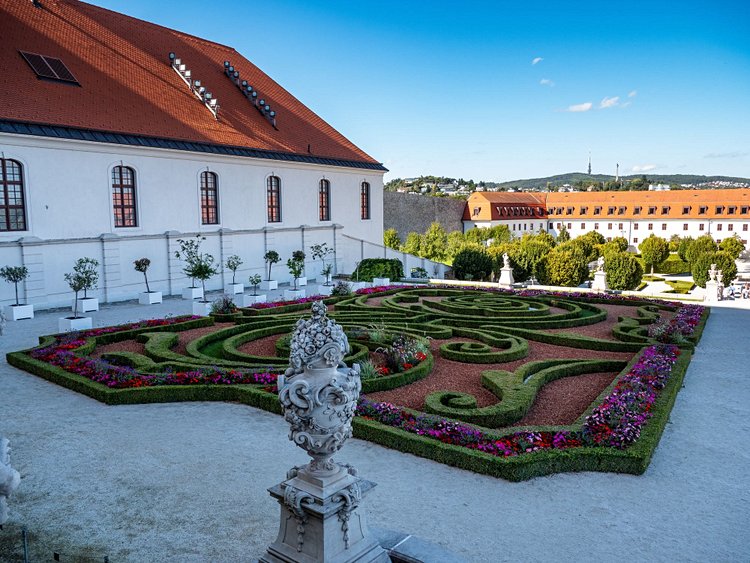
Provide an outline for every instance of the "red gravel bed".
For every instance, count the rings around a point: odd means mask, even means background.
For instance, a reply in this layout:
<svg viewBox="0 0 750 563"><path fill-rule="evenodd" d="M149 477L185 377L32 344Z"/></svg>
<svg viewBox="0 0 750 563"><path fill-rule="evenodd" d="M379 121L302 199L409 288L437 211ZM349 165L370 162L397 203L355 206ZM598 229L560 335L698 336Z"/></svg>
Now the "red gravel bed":
<svg viewBox="0 0 750 563"><path fill-rule="evenodd" d="M616 359L629 360L635 355L631 352L610 352L575 349L529 341L529 356L520 360L498 364L469 364L440 358L438 348L442 343L461 339L440 340L435 338L431 344L435 362L432 373L422 380L401 388L369 394L368 399L376 401L383 401L419 410L423 410L425 397L432 392L444 390L468 393L476 397L478 407L488 406L498 402L497 398L481 385L481 372L489 370L498 370L515 371L518 367L531 361L549 359ZM590 386L591 382L585 379L580 381L582 389ZM601 391L600 387L590 389L594 397Z"/></svg>
<svg viewBox="0 0 750 563"><path fill-rule="evenodd" d="M547 329L543 329L544 332L553 333L567 332L591 337L615 341L617 340L613 334L613 328L619 321L619 317L638 318L636 306L617 305L609 304L596 304L595 306L604 310L608 313L606 320L590 325L569 328ZM669 311L660 311L660 316L668 319L672 317L674 313Z"/></svg>
<svg viewBox="0 0 750 563"><path fill-rule="evenodd" d="M238 347L237 350L243 353L260 356L276 356L276 352L275 345L276 341L284 335L273 335L265 337L253 341L247 342Z"/></svg>
<svg viewBox="0 0 750 563"><path fill-rule="evenodd" d="M579 418L599 395L616 377L618 373L593 373L567 377L552 381L540 389L532 406L524 417L514 425L528 426L539 425L569 425Z"/></svg>
<svg viewBox="0 0 750 563"><path fill-rule="evenodd" d="M93 358L100 358L104 353L119 352L130 352L145 355L145 345L134 340L126 340L124 341L97 346L90 356Z"/></svg>
<svg viewBox="0 0 750 563"><path fill-rule="evenodd" d="M212 326L198 328L180 332L177 333L178 337L178 344L171 351L184 355L187 355L186 347L188 343L202 336L234 325L233 321L226 323L216 323Z"/></svg>

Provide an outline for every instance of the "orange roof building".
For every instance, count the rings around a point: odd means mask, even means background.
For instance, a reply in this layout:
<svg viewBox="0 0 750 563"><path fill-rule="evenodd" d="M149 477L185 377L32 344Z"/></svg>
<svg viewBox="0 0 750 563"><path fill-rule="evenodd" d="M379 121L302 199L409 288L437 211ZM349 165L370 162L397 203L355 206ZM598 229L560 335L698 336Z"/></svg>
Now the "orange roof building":
<svg viewBox="0 0 750 563"><path fill-rule="evenodd" d="M608 238L623 236L634 246L652 233L665 238L675 235L693 237L709 234L719 241L736 233L747 247L750 236L750 189L719 189L713 190L634 191L630 192L557 192L539 194L523 193L476 192L469 197L464 213L465 229L507 224L514 234L521 235L525 232L544 230L557 235L563 224L573 238L594 229Z"/></svg>
<svg viewBox="0 0 750 563"><path fill-rule="evenodd" d="M40 307L68 305L72 295L62 276L81 255L99 260L100 289L94 294L106 301L136 298L143 277L131 267L134 259L150 258L149 278L158 290L177 295L186 284L181 261L173 257L179 237L206 236L201 251L211 253L221 264L221 274L209 281L209 289L221 289L229 274L223 264L228 255L238 254L243 262L237 278L264 272L264 252L275 249L284 261L295 251L325 243L336 252L330 257L337 272L351 272L373 243L382 245L383 175L387 170L232 47L74 0L0 0L0 185L0 263L26 265L31 273L24 286L25 299ZM310 278L319 276L320 261L307 260L306 271ZM10 301L13 289L2 283L0 301ZM285 268L278 267L274 273L282 283L290 279Z"/></svg>

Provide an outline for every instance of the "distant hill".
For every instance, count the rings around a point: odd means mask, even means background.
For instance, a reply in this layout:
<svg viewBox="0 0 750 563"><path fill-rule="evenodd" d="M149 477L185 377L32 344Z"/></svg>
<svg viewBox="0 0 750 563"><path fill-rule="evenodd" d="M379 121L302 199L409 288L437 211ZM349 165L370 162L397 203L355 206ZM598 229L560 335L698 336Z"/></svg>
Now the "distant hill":
<svg viewBox="0 0 750 563"><path fill-rule="evenodd" d="M564 184L575 184L582 181L603 182L614 181L614 175L596 174L589 175L585 173L574 172L541 178L523 179L497 183L493 182L486 182L487 187L496 187L501 189L516 188L526 189L531 188L544 188L548 185L558 187ZM650 183L675 184L691 184L695 185L713 182L728 182L750 184L750 179L746 178L719 176L711 176L684 174L663 175L645 174L634 174L636 175L620 176L621 180L627 181L641 178L645 176Z"/></svg>

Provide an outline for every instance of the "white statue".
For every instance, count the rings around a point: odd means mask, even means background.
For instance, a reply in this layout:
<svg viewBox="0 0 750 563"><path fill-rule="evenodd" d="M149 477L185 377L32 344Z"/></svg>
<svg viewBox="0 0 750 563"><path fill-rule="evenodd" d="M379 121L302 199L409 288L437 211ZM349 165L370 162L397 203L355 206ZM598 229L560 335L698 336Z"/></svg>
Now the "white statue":
<svg viewBox="0 0 750 563"><path fill-rule="evenodd" d="M511 267L509 255L506 253L504 253L503 256L503 268L508 269L512 268Z"/></svg>
<svg viewBox="0 0 750 563"><path fill-rule="evenodd" d="M717 271L716 268L717 264L711 264L711 266L708 272L709 277L709 281L716 281L716 275Z"/></svg>
<svg viewBox="0 0 750 563"><path fill-rule="evenodd" d="M723 274L722 270L717 270L716 275L716 281L721 285L723 281Z"/></svg>
<svg viewBox="0 0 750 563"><path fill-rule="evenodd" d="M10 466L10 452L9 441L3 437L0 440L0 525L4 524L8 519L7 498L17 489L20 484L20 473Z"/></svg>
<svg viewBox="0 0 750 563"><path fill-rule="evenodd" d="M604 269L605 260L603 256L600 256L597 261L597 271L601 272L605 270Z"/></svg>

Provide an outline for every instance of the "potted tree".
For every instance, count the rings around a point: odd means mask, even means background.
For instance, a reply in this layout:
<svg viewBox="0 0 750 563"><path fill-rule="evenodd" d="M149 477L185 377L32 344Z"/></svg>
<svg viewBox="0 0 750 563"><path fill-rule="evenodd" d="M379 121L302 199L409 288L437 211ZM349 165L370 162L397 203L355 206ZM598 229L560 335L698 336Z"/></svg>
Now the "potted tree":
<svg viewBox="0 0 750 563"><path fill-rule="evenodd" d="M79 316L78 311L79 298L78 297L80 291L84 290L88 282L86 275L75 270L64 275L64 279L75 293L75 297L73 307L73 315L71 316L60 318L58 324L59 332L67 332L88 329L92 328L92 317Z"/></svg>
<svg viewBox="0 0 750 563"><path fill-rule="evenodd" d="M311 256L314 260L319 259L321 260L321 275L324 276L324 281L323 285L328 286L332 285L331 282L331 275L333 268L333 264L327 264L326 259L329 256L334 253L334 249L327 246L327 243L323 243L310 246L311 252Z"/></svg>
<svg viewBox="0 0 750 563"><path fill-rule="evenodd" d="M357 290L365 288L370 285L366 282L359 281L359 270L360 262L356 262L354 271L352 274L353 281L350 282L350 284L352 291L357 291Z"/></svg>
<svg viewBox="0 0 750 563"><path fill-rule="evenodd" d="M261 289L265 291L270 291L278 288L278 282L271 279L272 266L281 260L279 253L273 250L269 250L264 255L264 261L265 261L267 277L261 284Z"/></svg>
<svg viewBox="0 0 750 563"><path fill-rule="evenodd" d="M203 288L196 285L196 278L187 273L193 269L195 260L199 259L201 243L207 239L199 234L193 239L188 240L182 239L177 239L180 249L175 252L175 257L185 262L185 266L183 269L183 273L191 278L191 286L182 289L182 298L191 300L204 298Z"/></svg>
<svg viewBox="0 0 750 563"><path fill-rule="evenodd" d="M318 293L321 295L331 295L333 290L333 285L330 281L330 277L332 272L333 266L332 264L326 264L321 270L321 275L324 275L325 283L318 286Z"/></svg>
<svg viewBox="0 0 750 563"><path fill-rule="evenodd" d="M205 281L209 279L217 273L217 269L214 263L214 257L209 254L205 253L194 256L191 261L184 270L187 276L193 279L201 281L201 293L202 299L193 302L192 310L194 315L206 316L210 313L211 303L205 297Z"/></svg>
<svg viewBox="0 0 750 563"><path fill-rule="evenodd" d="M301 266L301 270L300 275L297 279L297 285L301 287L307 285L307 278L305 275L305 260L306 256L303 250L298 250L292 252L292 257L295 261L299 262Z"/></svg>
<svg viewBox="0 0 750 563"><path fill-rule="evenodd" d="M84 257L78 259L74 267L74 271L80 274L83 281L83 287L84 295L80 302L81 312L99 311L99 303L98 298L88 296L86 291L96 289L99 275L97 269L99 265L99 261L93 258Z"/></svg>
<svg viewBox="0 0 750 563"><path fill-rule="evenodd" d="M134 266L135 270L143 274L146 287L146 291L139 294L139 303L148 305L160 303L162 302L162 292L158 291L151 291L149 285L147 275L147 271L150 265L150 259L144 257L134 261Z"/></svg>
<svg viewBox="0 0 750 563"><path fill-rule="evenodd" d="M293 279L293 289L285 290L284 295L285 300L292 300L305 297L305 291L298 288L298 281L303 271L304 265L303 259L301 260L297 250L287 261L287 267Z"/></svg>
<svg viewBox="0 0 750 563"><path fill-rule="evenodd" d="M232 273L232 283L225 285L225 292L231 295L236 294L242 294L244 290L244 285L235 281L237 271L243 263L242 259L237 255L230 255L226 261L226 266Z"/></svg>
<svg viewBox="0 0 750 563"><path fill-rule="evenodd" d="M18 284L28 278L29 273L27 266L5 266L0 269L0 276L9 283L13 283L15 287L15 304L5 307L4 314L7 319L14 321L22 319L30 319L34 318L34 314L33 305L29 304L19 304Z"/></svg>
<svg viewBox="0 0 750 563"><path fill-rule="evenodd" d="M250 276L248 280L253 289L252 295L243 295L243 306L247 307L256 303L261 303L266 302L267 298L266 294L257 295L257 288L261 283L262 279L259 274L255 274Z"/></svg>

